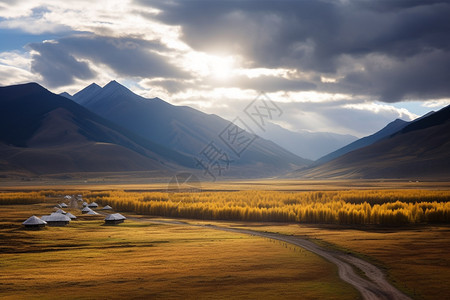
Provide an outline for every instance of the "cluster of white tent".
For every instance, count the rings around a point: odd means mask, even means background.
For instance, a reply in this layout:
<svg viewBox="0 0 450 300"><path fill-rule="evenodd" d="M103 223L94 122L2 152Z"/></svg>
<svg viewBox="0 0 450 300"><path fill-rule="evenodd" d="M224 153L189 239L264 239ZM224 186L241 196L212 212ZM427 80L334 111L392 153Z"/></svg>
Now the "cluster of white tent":
<svg viewBox="0 0 450 300"><path fill-rule="evenodd" d="M66 203L62 202L55 207L56 211L49 215L45 215L40 218L35 216L32 216L22 223L25 227L30 228L38 228L45 227L45 225L58 226L64 226L68 224L71 220L75 220L78 218L70 212L66 212L61 208L67 208L68 206ZM94 202L89 204L86 202L81 203L83 207L81 211L82 214L91 215L100 215L92 209L98 208L98 204ZM113 214L109 214L105 219L105 224L118 224L123 222L126 218L122 215L118 213ZM75 196L70 196L68 195L63 198L67 200L75 199L72 197L76 197L77 201L83 201L81 195ZM102 210L112 210L112 206L107 205L102 208Z"/></svg>
<svg viewBox="0 0 450 300"><path fill-rule="evenodd" d="M44 225L57 226L64 226L68 224L72 220L77 218L72 213L67 213L61 209L56 210L58 211L52 213L49 215L45 215L40 218L33 216L29 218L25 221L23 223L24 226L28 228L38 228L46 226Z"/></svg>
<svg viewBox="0 0 450 300"><path fill-rule="evenodd" d="M92 209L98 208L98 204L95 202L93 202L89 204L87 202L83 202L82 204L83 208L81 211L83 214L92 215L97 215L99 214ZM112 207L108 205L107 205L103 207L102 210L112 210Z"/></svg>

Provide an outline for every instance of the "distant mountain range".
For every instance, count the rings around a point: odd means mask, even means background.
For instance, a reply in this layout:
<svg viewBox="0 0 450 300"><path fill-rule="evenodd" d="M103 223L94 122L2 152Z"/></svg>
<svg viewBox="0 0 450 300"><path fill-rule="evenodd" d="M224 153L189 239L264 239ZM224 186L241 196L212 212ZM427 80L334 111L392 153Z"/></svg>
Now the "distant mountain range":
<svg viewBox="0 0 450 300"><path fill-rule="evenodd" d="M268 123L264 131L256 129L255 133L262 137L272 141L284 148L299 156L313 160L317 160L319 158L356 140L357 140L357 137L350 135L346 135L327 132L312 132L304 130L295 131L291 131L272 123Z"/></svg>
<svg viewBox="0 0 450 300"><path fill-rule="evenodd" d="M409 122L399 119L397 119L390 123L379 131L371 135L364 137L353 142L339 149L321 157L315 161L314 165L319 165L325 163L334 159L347 153L370 145L385 138L386 138L399 131L410 124L430 115L434 113L434 110L425 115L414 120Z"/></svg>
<svg viewBox="0 0 450 300"><path fill-rule="evenodd" d="M355 142L319 160L325 163L291 173L290 176L297 178L399 178L424 179L430 178L450 180L450 105L438 111L427 115L411 122L397 120L391 123L378 133ZM326 163L326 159L337 156Z"/></svg>
<svg viewBox="0 0 450 300"><path fill-rule="evenodd" d="M169 147L174 147L179 151L195 155L199 153L199 144L203 145L208 139L216 138L218 133L228 121L214 115L208 115L188 107L173 106L158 98L146 99L135 94L114 80L102 88L94 83L72 96L66 93L61 94L100 115L142 135ZM273 142L300 157L314 160L357 139L355 136L323 132L310 132L306 131L296 132L290 131L268 121L265 131L256 131L256 135ZM149 127L154 129L156 125L160 129L156 131L149 131ZM184 136L186 129L191 127L189 134ZM193 128L196 132L194 137L192 133ZM210 128L211 125L218 126ZM206 122L210 126L205 126Z"/></svg>
<svg viewBox="0 0 450 300"><path fill-rule="evenodd" d="M25 84L0 88L0 170L4 173L10 172L36 175L61 173L84 172L148 171L149 170L167 173L180 167L193 168L194 164L191 158L187 156L142 138L135 134L113 123L102 118L70 100L52 93L35 83Z"/></svg>
<svg viewBox="0 0 450 300"><path fill-rule="evenodd" d="M158 178L171 176L179 171L193 172L202 178L216 175L215 179L275 177L285 175L295 178L409 178L415 179L436 178L448 180L450 176L450 106L410 122L397 119L373 135L354 141L355 137L325 133L292 132L274 124L268 125L267 130L259 136L247 132L219 116L206 114L189 107L172 105L158 98L147 99L137 95L113 80L103 88L93 83L71 97L67 92L57 96L36 83L0 87L0 177L24 177L47 176L69 178L75 174L113 173L120 175L144 172ZM323 156L314 163L293 153L303 153L312 159L332 149L336 150ZM287 150L265 137L285 146ZM350 142L344 148L338 146Z"/></svg>
<svg viewBox="0 0 450 300"><path fill-rule="evenodd" d="M91 172L117 172L150 171L166 175L182 170L188 170L202 174L206 174L199 161L204 162L202 155L211 155L211 144L224 153L226 145L217 136L231 123L213 115L208 115L187 107L179 107L171 105L159 99L144 99L114 81L102 88L93 84L73 96L66 94L62 96L54 94L37 84L33 83L0 88L0 173L5 174L12 172L17 174L36 175L61 174ZM240 157L230 154L229 157L215 156L216 162L229 163L228 168L221 171L223 176L250 177L275 176L292 169L303 167L311 162L295 155L269 141L254 136L254 140ZM86 106L79 105L75 101Z"/></svg>
<svg viewBox="0 0 450 300"><path fill-rule="evenodd" d="M399 119L397 119L392 122L379 131L371 135L364 137L353 142L339 149L319 158L319 159L315 161L315 164L318 165L325 163L343 155L350 152L370 145L397 132L407 126L409 122Z"/></svg>
<svg viewBox="0 0 450 300"><path fill-rule="evenodd" d="M237 151L240 155L236 154L221 134L229 126L230 122L215 115L207 114L186 106L174 106L158 98L148 99L141 97L115 81L112 81L102 88L94 83L69 98L93 112L147 139L184 154L199 159L203 158L202 151L212 143L232 161L229 170L224 170L224 173L234 176L253 177L260 177L273 176L294 168L309 165L312 161L300 157L288 151L271 141L249 134L245 136L252 141L244 151Z"/></svg>

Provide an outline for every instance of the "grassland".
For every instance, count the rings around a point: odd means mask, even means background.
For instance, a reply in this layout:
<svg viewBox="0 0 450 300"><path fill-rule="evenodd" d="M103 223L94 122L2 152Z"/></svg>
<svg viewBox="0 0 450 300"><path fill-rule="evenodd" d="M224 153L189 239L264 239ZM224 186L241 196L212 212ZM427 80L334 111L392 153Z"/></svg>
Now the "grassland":
<svg viewBox="0 0 450 300"><path fill-rule="evenodd" d="M82 193L86 199L112 205L129 216L138 213L142 219L157 216L190 218L189 224L214 224L293 235L307 238L321 245L353 253L381 267L392 283L415 299L450 299L450 259L448 252L450 245L449 207L450 188L448 183L354 181L345 188L345 182L305 182L285 181L279 186L268 181L250 182L212 183L205 192L189 194L166 194L163 184L153 185L95 186L92 191L81 185L69 190L40 191L35 187L28 186L22 190L20 186L8 187L0 198L6 201L31 204L0 206L1 262L6 268L6 275L0 274L0 294L29 296L47 286L43 281L49 282L61 293L83 289L81 298L100 294L98 287L105 285L112 295L123 296L127 292L141 296L161 298L187 296L191 298L214 296L218 298L314 298L341 299L358 297L356 291L338 280L334 268L319 258L298 248L254 237L224 232L215 232L204 228L176 227L168 225L150 225L132 221L116 227L100 226L101 220L90 219L72 224L66 228L51 228L37 232L23 231L16 226L34 210L50 209L53 205L32 203L50 201L45 195L72 194ZM244 204L262 212L273 208L281 219L259 219L266 222L254 222L250 219L238 218ZM74 267L75 273L59 276L40 278L37 272L44 264L55 270L63 270L65 260ZM341 222L334 217L325 222L319 218L333 215L319 212L328 202L330 211L344 209L350 221ZM35 277L15 283L13 277L26 272L29 266L35 273ZM381 208L392 211L387 224L374 217ZM47 252L58 259L53 263L45 260ZM222 208L227 213L215 216L210 212ZM309 207L311 219L300 218ZM106 256L114 256L114 263L106 264ZM301 214L293 216L288 211L293 208ZM18 197L13 201L7 192L13 192ZM16 248L25 250L17 254L10 253ZM154 265L150 271L140 266ZM135 272L124 271L126 267L133 268ZM6 285L2 276L10 276ZM120 276L130 279L120 283ZM87 266L92 263L95 267L90 270ZM247 190L254 183L254 191ZM319 209L311 214L312 208Z"/></svg>
<svg viewBox="0 0 450 300"><path fill-rule="evenodd" d="M333 248L352 253L369 261L383 269L392 283L415 299L450 299L450 226L446 225L430 226L422 225L388 228L384 227L364 226L351 227L347 226L294 224L221 222L221 226L279 233L307 238L323 246ZM194 223L203 223L198 221L190 221Z"/></svg>
<svg viewBox="0 0 450 300"><path fill-rule="evenodd" d="M316 191L359 190L376 189L380 190L387 189L416 189L439 190L450 190L450 185L448 181L414 181L398 179L399 180L370 180L366 179L338 180L307 180L273 179L263 180L260 179L256 180L233 180L212 182L206 181L199 182L199 187L204 191L240 191L253 190L276 191ZM5 180L0 182L0 189L6 191L36 191L54 189L58 190L83 191L115 190L134 191L167 191L170 178L165 178L151 179L147 178L138 180L132 178L128 180L122 178L115 180L106 180L101 176L95 179L90 178L75 180L59 180L40 178L28 181L18 180Z"/></svg>
<svg viewBox="0 0 450 300"><path fill-rule="evenodd" d="M293 299L359 299L357 291L339 279L334 266L313 254L295 247L255 237L186 226L158 225L132 221L116 226L102 226L102 217L92 217L82 216L81 220L72 222L66 227L51 227L36 232L22 229L20 223L32 214L40 215L48 213L52 208L52 204L0 205L0 269L0 297L4 299L30 299L34 298L49 299L63 298L90 299L94 298L111 299L177 298L190 299L208 298L225 299L263 299L278 298ZM76 210L72 210L76 215L80 215Z"/></svg>

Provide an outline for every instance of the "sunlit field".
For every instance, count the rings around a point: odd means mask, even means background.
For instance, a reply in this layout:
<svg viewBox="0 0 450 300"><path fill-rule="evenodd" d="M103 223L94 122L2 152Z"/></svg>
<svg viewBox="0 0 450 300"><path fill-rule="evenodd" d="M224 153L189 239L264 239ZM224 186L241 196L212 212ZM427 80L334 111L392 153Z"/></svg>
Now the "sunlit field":
<svg viewBox="0 0 450 300"><path fill-rule="evenodd" d="M372 187L314 191L274 190L214 190L186 193L125 189L113 189L29 190L17 191L13 188L0 193L1 263L0 286L1 296L23 298L58 295L81 298L98 297L128 298L133 297L174 298L297 298L312 299L356 299L360 297L357 291L339 279L334 265L301 248L264 238L185 225L153 224L147 220L168 218L192 224L212 224L224 227L243 228L297 236L308 239L324 247L354 254L380 267L394 285L414 299L448 299L450 282L450 263L448 252L450 245L450 190L443 185L431 188L376 189ZM84 200L110 206L130 218L126 222L117 226L102 226L104 216L82 216L78 209L68 210L81 218L65 227L49 227L39 231L24 230L20 224L32 214L41 215L50 213L65 194L82 194ZM52 289L43 291L49 285Z"/></svg>
<svg viewBox="0 0 450 300"><path fill-rule="evenodd" d="M79 210L68 210L82 218L64 227L50 227L37 231L22 229L20 223L32 214L40 215L49 213L54 205L47 204L32 204L28 205L0 205L0 266L0 299L55 299L60 298L93 299L181 299L213 298L218 299L299 299L360 299L357 291L339 279L335 266L312 253L293 246L256 237L187 226L158 225L129 220L117 226L103 226L103 217L80 216Z"/></svg>
<svg viewBox="0 0 450 300"><path fill-rule="evenodd" d="M378 190L391 189L415 189L438 190L450 190L450 184L446 181L427 181L385 180L356 179L311 180L274 179L266 180L256 179L254 180L232 180L211 182L207 180L199 182L199 186L202 191L240 191L253 190L276 191L318 191L355 190L361 190L374 189ZM41 178L28 181L11 180L7 180L0 182L0 189L11 191L35 191L56 189L61 190L97 191L110 190L141 191L165 191L169 188L168 183L172 178L145 179L132 177L128 178L124 178L123 173L120 178L110 178L100 173L99 176L94 178L55 180Z"/></svg>
<svg viewBox="0 0 450 300"><path fill-rule="evenodd" d="M392 283L415 299L450 299L450 256L448 255L450 247L450 225L438 225L432 226L420 225L397 227L351 226L327 225L304 225L265 223L241 223L237 222L229 223L224 222L220 225L238 228L253 229L259 231L265 231L298 236L307 238L321 245L352 253L381 267L387 274Z"/></svg>

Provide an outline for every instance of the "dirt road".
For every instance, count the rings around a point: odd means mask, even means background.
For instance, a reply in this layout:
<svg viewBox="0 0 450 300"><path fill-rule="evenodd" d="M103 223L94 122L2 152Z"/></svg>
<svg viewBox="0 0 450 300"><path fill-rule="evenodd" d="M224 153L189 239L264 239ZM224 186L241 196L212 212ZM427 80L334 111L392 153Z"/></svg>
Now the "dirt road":
<svg viewBox="0 0 450 300"><path fill-rule="evenodd" d="M212 229L251 235L277 240L301 247L322 257L334 264L338 267L338 273L340 278L353 286L360 292L364 299L371 300L404 300L411 299L393 286L386 280L382 271L377 267L365 261L350 254L334 250L324 248L312 242L302 238L294 236L289 236L276 233L262 232L250 230L234 228L223 227L212 225L195 225L178 221L158 220L148 218L144 220L156 223L201 227L211 228ZM357 268L365 274L365 277L355 273L354 268ZM139 220L143 220L141 217Z"/></svg>

